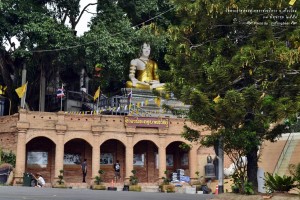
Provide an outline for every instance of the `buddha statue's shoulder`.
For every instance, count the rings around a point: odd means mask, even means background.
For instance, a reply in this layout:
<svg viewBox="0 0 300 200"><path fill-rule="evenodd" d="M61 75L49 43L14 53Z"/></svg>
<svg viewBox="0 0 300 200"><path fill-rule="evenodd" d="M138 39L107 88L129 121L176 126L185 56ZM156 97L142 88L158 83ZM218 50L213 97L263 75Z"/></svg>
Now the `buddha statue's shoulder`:
<svg viewBox="0 0 300 200"><path fill-rule="evenodd" d="M130 65L132 65L137 66L138 62L138 58L134 59L132 59L130 63Z"/></svg>

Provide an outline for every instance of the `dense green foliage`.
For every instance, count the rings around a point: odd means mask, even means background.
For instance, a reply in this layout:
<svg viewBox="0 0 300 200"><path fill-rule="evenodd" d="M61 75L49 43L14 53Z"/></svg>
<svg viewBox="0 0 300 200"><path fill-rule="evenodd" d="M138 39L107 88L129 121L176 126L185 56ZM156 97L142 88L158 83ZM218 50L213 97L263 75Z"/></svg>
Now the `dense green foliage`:
<svg viewBox="0 0 300 200"><path fill-rule="evenodd" d="M27 79L29 83L27 92L27 96L32 97L28 99L29 107L38 111L38 106L39 96L34 94L39 94L40 89L39 80L41 73L45 74L46 80L49 85L57 70L63 66L69 67L63 64L67 62L64 55L67 54L59 54L57 50L67 46L77 45L77 41L72 30L68 28L63 24L53 17L53 11L49 10L47 6L48 1L19 0L15 1L3 0L0 9L1 14L0 21L2 25L0 29L1 46L0 47L0 85L7 85L7 96L12 102L12 113L17 112L17 107L19 100L14 90L21 85L21 70L25 67L27 70ZM75 57L73 52L68 52L68 55ZM56 1L50 1L54 3Z"/></svg>
<svg viewBox="0 0 300 200"><path fill-rule="evenodd" d="M193 1L185 0L172 0L176 7L176 18L180 20L170 26L168 30L170 37L167 54L165 58L171 68L170 73L173 78L168 86L169 90L174 92L175 96L188 104L192 105L188 116L196 125L207 125L214 131L210 137L201 137L201 143L206 146L217 146L219 139L223 138L224 150L230 157L235 164L243 154L248 159L246 171L242 172L240 177L242 182L252 182L255 188L257 185L257 166L258 158L257 154L258 148L262 141L266 139L273 141L283 133L287 131L282 120L288 118L295 121L295 113L299 112L300 77L298 76L299 70L299 45L300 39L299 28L295 24L299 24L299 18L289 18L291 14L283 12L284 9L293 10L299 14L299 1L293 7L289 7L288 2L276 1L250 1L246 0L236 1L218 1L197 0ZM196 142L201 134L189 130L190 134L184 134L185 138ZM280 22L286 21L287 25L278 25L279 21L271 17L275 15L285 16ZM263 10L277 10L270 13ZM242 12L252 8L252 12ZM276 124L270 128L271 123ZM261 10L257 14L256 10Z"/></svg>
<svg viewBox="0 0 300 200"><path fill-rule="evenodd" d="M60 179L56 181L58 182L57 183L60 185L64 184L64 179L63 181L64 175L63 177L64 170L60 170L59 173L60 173L58 177Z"/></svg>
<svg viewBox="0 0 300 200"><path fill-rule="evenodd" d="M292 177L294 178L295 182L296 183L294 183L297 188L300 189L300 163L296 164L290 164L289 167L289 171Z"/></svg>
<svg viewBox="0 0 300 200"><path fill-rule="evenodd" d="M95 177L95 181L93 182L97 185L100 185L102 182L103 181L101 176L105 173L104 170L98 170L98 173L99 175Z"/></svg>
<svg viewBox="0 0 300 200"><path fill-rule="evenodd" d="M21 85L21 71L25 66L27 70L28 89L27 94L27 102L32 110L39 110L40 98L38 94L44 89L57 88L57 81L65 83L65 89L78 91L81 86L79 82L81 72L84 68L90 80L90 94L92 94L100 84L103 92L107 94L118 91L128 79L128 74L130 59L137 57L141 43L145 41L152 42L152 58L158 61L162 69L169 69L163 60L163 53L166 49L167 41L164 31L172 19L170 9L173 9L167 1L159 0L117 1L102 0L97 3L90 4L87 6L97 5L97 10L89 26L90 30L83 36L77 36L75 29L87 7L80 8L79 0L48 0L42 1L26 0L19 0L15 1L3 0L0 7L1 14L0 21L2 25L0 29L1 46L0 51L0 84L7 86L6 96L12 100L12 113L16 113L19 100L14 90ZM94 66L101 65L101 71L99 76L95 76ZM40 79L44 75L46 80L46 85L40 85ZM52 95L51 90L47 90L47 97Z"/></svg>
<svg viewBox="0 0 300 200"><path fill-rule="evenodd" d="M247 156L248 162L246 168L241 167L238 176L242 186L250 182L256 187L257 157L258 146L265 140L275 141L284 132L289 131L283 119L288 119L291 124L296 120L295 113L300 111L300 82L299 69L300 39L299 18L299 0L292 6L288 6L288 1L238 0L223 1L193 0L121 0L117 1L99 0L97 4L97 10L89 26L90 30L82 36L77 36L75 29L84 11L79 4L79 0L1 0L0 5L0 36L1 40L0 53L0 84L7 86L7 97L12 100L12 113L16 113L19 100L14 91L21 83L21 69L27 67L27 79L29 83L27 94L29 107L34 110L39 110L39 90L56 87L54 79L59 78L59 83L66 82L66 90L79 90L80 71L84 68L90 78L90 94L100 85L103 93L113 93L121 88L128 79L129 61L138 56L140 44L145 41L151 42L151 57L159 63L162 82L169 82L165 88L186 104L193 105L187 115L196 125L206 125L214 132L211 136L201 138L201 143L206 146L216 146L222 137L223 149L236 164L241 156ZM184 137L191 141L198 141L201 133L186 127ZM46 79L46 86L40 86L40 78L44 74ZM100 76L95 76L95 66L101 66ZM19 41L18 46L13 40Z"/></svg>
<svg viewBox="0 0 300 200"><path fill-rule="evenodd" d="M137 175L136 176L137 171L135 170L130 171L132 172L132 174L129 178L130 185L137 185L139 181Z"/></svg>
<svg viewBox="0 0 300 200"><path fill-rule="evenodd" d="M12 151L8 152L4 151L0 149L0 156L1 156L0 160L0 164L4 163L8 163L12 165L14 167L15 167L16 161L16 156Z"/></svg>
<svg viewBox="0 0 300 200"><path fill-rule="evenodd" d="M294 188L294 178L291 176L285 176L287 175L280 176L277 174L274 175L267 172L265 175L265 186L267 191L272 192L287 192L291 189Z"/></svg>

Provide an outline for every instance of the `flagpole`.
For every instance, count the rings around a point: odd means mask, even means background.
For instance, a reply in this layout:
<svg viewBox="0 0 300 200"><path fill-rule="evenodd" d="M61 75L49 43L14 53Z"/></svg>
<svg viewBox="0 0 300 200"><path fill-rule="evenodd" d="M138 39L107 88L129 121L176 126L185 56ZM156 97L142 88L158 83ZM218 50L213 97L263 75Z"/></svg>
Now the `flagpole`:
<svg viewBox="0 0 300 200"><path fill-rule="evenodd" d="M130 91L131 95L129 101L129 105L128 110L129 108L128 112L129 111L128 113L130 113L131 106L132 92L132 87L131 89L131 93Z"/></svg>
<svg viewBox="0 0 300 200"><path fill-rule="evenodd" d="M97 108L97 115L98 113L98 109L100 96L101 95L100 90L100 86L98 87L99 93L99 95L97 101L97 105L96 110Z"/></svg>
<svg viewBox="0 0 300 200"><path fill-rule="evenodd" d="M60 111L62 111L62 102L63 96L60 97L61 101L60 104L61 102L60 108L61 106ZM62 94L63 92L63 83L61 88L62 90Z"/></svg>
<svg viewBox="0 0 300 200"><path fill-rule="evenodd" d="M26 83L28 83L28 81L26 81L27 70L26 69L26 65L24 62L22 69L22 75L21 84L23 85L26 84L26 85L25 98L24 95L21 99L21 106L20 104L21 108L23 108L24 110L25 105L25 101L27 90L27 85Z"/></svg>
<svg viewBox="0 0 300 200"><path fill-rule="evenodd" d="M24 97L21 99L21 106L22 104L22 100L23 98L23 110L25 107L25 103L27 92L28 81L27 83L26 81L26 87Z"/></svg>

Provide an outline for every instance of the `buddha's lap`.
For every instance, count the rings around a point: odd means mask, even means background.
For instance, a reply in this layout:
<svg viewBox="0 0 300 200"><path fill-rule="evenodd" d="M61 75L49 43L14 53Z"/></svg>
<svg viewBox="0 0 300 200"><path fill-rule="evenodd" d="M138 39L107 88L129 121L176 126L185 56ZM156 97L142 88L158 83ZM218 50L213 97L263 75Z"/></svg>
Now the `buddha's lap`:
<svg viewBox="0 0 300 200"><path fill-rule="evenodd" d="M145 85L137 83L136 86L133 86L133 85L132 81L127 81L126 84L126 88L133 88L142 89L146 89L150 90L150 85Z"/></svg>

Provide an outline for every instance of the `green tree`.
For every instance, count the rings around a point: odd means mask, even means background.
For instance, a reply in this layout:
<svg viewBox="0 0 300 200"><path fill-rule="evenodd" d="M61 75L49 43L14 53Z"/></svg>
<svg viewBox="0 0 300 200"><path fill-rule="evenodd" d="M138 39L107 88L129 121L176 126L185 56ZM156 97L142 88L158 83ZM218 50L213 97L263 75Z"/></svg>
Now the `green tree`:
<svg viewBox="0 0 300 200"><path fill-rule="evenodd" d="M12 113L17 112L17 107L19 100L14 90L21 85L21 69L25 66L27 70L27 79L29 83L27 92L27 96L32 97L27 100L29 107L38 110L39 95L40 87L40 77L45 77L46 81L46 85L41 85L41 88L45 88L48 83L51 82L57 71L67 71L71 72L76 69L76 65L81 65L80 60L78 55L82 49L68 48L70 46L76 46L79 42L74 34L74 30L80 18L80 14L77 10L79 1L66 1L62 4L60 0L54 1L35 1L31 0L27 1L22 0L12 1L5 0L1 2L0 10L2 14L0 17L0 21L2 25L0 29L1 46L0 53L0 64L1 84L7 86L7 95L12 101ZM71 21L72 24L71 29L66 27L60 17L56 18L63 9L70 17L76 18L76 23Z"/></svg>
<svg viewBox="0 0 300 200"><path fill-rule="evenodd" d="M154 59L162 61L161 56L161 52L165 51L166 44L166 38L164 34L164 29L157 24L155 20L151 20L146 23L140 23L147 21L140 15L131 16L133 7L141 6L143 1L131 1L126 4L122 1L116 1L104 0L97 6L97 15L92 20L90 27L90 31L83 36L84 40L87 44L85 51L86 58L85 62L88 73L92 76L95 65L99 64L102 66L100 78L95 77L94 80L97 84L101 81L101 90L107 93L116 91L125 86L123 84L128 78L130 60L138 56L140 45L145 41L149 41L153 50L151 54ZM157 10L154 14L148 5L155 5L156 9L158 2L154 0L147 3L143 2L146 7L139 7L144 14L148 16L148 21L162 10ZM98 85L94 84L94 91Z"/></svg>
<svg viewBox="0 0 300 200"><path fill-rule="evenodd" d="M234 155L238 152L247 156L247 180L257 186L258 146L264 139L273 141L285 131L285 125L282 119L289 118L299 111L299 87L300 79L297 75L299 71L299 44L300 38L299 29L294 24L299 24L299 18L291 19L289 14L284 13L284 9L292 9L296 11L299 6L299 1L293 7L289 7L288 2L274 0L269 2L244 0L236 1L224 1L218 0L213 2L205 0L172 0L176 7L176 22L169 27L170 41L168 47L168 54L164 57L171 67L170 76L174 79L166 86L178 98L191 106L188 116L196 125L206 125L211 128L212 132L211 136L200 138L201 133L186 127L185 137L192 141L200 141L207 146L216 146L220 138L223 138L224 150L228 155ZM271 17L275 15L285 15L284 19L278 21ZM262 10L274 10L273 14ZM281 22L286 22L286 25L277 25ZM253 12L241 12L252 9Z"/></svg>
<svg viewBox="0 0 300 200"><path fill-rule="evenodd" d="M95 3L90 4L86 7L80 8L78 0L49 0L37 1L31 0L27 1L21 0L13 1L3 0L0 5L1 13L0 20L3 25L0 29L1 45L0 68L0 85L7 85L7 95L12 101L12 113L16 113L19 100L14 90L21 85L21 70L25 66L27 70L27 79L29 83L27 93L27 102L32 110L39 110L39 95L41 79L45 80L45 84L41 85L42 90L49 86L55 89L55 81L54 77L58 76L62 82L67 83L66 89L75 90L79 87L78 81L81 69L85 69L92 78L95 65L102 65L101 78L93 78L93 84L97 87L101 79L101 87L105 92L114 91L122 87L122 83L128 79L129 62L138 52L139 45L144 41L150 41L153 47L152 56L161 63L164 69L169 69L163 61L162 56L166 46L166 39L163 28L169 24L170 20L164 22L163 15L158 15L169 9L168 1L159 0L128 2L141 12L131 17L132 9L122 1L111 1L105 0L99 1L95 17L89 25L91 30L82 37L76 37L75 29L83 13L87 12L87 8ZM14 44L13 39L19 41ZM91 91L96 88L91 87Z"/></svg>

